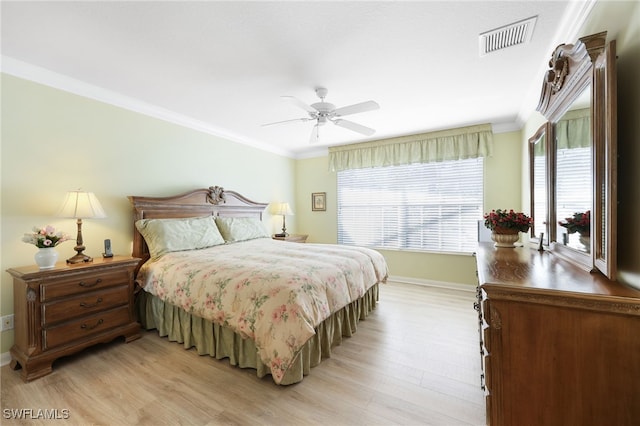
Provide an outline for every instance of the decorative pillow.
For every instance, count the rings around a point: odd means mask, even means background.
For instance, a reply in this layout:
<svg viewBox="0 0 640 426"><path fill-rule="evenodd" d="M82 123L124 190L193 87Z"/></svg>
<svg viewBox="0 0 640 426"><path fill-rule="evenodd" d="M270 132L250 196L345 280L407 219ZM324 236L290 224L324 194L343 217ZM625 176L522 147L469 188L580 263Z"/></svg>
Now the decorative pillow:
<svg viewBox="0 0 640 426"><path fill-rule="evenodd" d="M199 249L217 245L224 244L225 242L214 222L211 216L204 217L169 219L144 219L136 221L135 225L144 238L153 259L161 255L169 252Z"/></svg>
<svg viewBox="0 0 640 426"><path fill-rule="evenodd" d="M244 217L216 217L215 222L224 239L228 242L238 242L252 239L270 237L269 233L262 222L258 218Z"/></svg>

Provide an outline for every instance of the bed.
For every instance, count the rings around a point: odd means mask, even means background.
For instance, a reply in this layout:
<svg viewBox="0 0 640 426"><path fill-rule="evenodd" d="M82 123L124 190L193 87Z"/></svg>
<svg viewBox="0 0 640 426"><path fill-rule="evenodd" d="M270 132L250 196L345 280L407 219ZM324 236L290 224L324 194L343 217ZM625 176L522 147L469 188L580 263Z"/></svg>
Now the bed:
<svg viewBox="0 0 640 426"><path fill-rule="evenodd" d="M378 301L380 284L386 281L388 273L386 262L381 254L368 248L327 244L303 244L272 239L262 223L262 215L268 204L254 202L236 192L213 186L170 197L130 196L134 222L133 255L142 259L135 276L139 291L135 302L140 322L145 329L157 329L160 336L183 344L186 349L195 348L198 354L229 360L230 364L243 368L254 368L259 378L270 375L277 385L287 385L299 382L324 359L331 356L331 349L356 331L358 322L368 316Z"/></svg>

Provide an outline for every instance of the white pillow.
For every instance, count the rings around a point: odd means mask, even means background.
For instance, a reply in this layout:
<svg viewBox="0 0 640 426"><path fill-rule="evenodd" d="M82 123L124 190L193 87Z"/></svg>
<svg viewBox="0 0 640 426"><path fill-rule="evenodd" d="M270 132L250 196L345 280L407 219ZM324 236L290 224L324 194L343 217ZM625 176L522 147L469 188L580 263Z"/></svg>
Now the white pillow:
<svg viewBox="0 0 640 426"><path fill-rule="evenodd" d="M144 219L136 221L135 225L144 238L148 246L152 259L164 254L169 252L199 249L224 244L225 242L214 222L211 216L206 217L167 219Z"/></svg>
<svg viewBox="0 0 640 426"><path fill-rule="evenodd" d="M224 239L228 242L237 242L260 238L270 238L270 235L262 222L258 218L248 217L216 217L215 222Z"/></svg>

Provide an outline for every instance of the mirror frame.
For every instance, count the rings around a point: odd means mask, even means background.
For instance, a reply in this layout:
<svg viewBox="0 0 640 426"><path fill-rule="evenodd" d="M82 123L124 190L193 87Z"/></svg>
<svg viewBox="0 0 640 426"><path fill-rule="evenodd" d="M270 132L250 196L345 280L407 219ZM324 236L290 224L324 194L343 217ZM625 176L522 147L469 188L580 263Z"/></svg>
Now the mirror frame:
<svg viewBox="0 0 640 426"><path fill-rule="evenodd" d="M549 208L554 202L551 191L549 191L549 179L551 175L549 172L555 160L549 154L549 148L550 140L552 135L551 124L547 121L537 129L533 136L528 139L529 149L529 169L530 191L530 209L532 221L529 240L534 243L540 244L540 233L543 232L542 245L548 246L550 241L550 232L549 234L550 223L548 215ZM545 184L548 186L545 188L546 208L545 228L542 230L535 228L535 205L536 201L535 192L535 145L544 137L545 139Z"/></svg>
<svg viewBox="0 0 640 426"><path fill-rule="evenodd" d="M594 209L592 217L593 226L592 233L595 237L592 247L595 267L610 279L615 281L617 270L617 180L617 90L616 65L616 44L614 39L605 48L604 53L600 54L594 64L594 94L604 101L595 105L594 113L602 119L595 122L593 128L595 146L594 159L595 164L594 187Z"/></svg>
<svg viewBox="0 0 640 426"><path fill-rule="evenodd" d="M543 84L542 92L537 111L541 112L548 121L546 125L547 138L548 232L549 249L560 256L589 271L598 270L614 281L616 273L617 199L616 191L617 185L617 110L615 56L615 40L606 45L606 31L581 38L573 45L561 44L553 52ZM591 107L593 195L591 230L591 247L588 253L572 249L557 241L556 227L551 225L557 223L555 199L556 168L555 162L556 148L555 125L583 91L590 87L591 93ZM530 183L533 215L533 182Z"/></svg>

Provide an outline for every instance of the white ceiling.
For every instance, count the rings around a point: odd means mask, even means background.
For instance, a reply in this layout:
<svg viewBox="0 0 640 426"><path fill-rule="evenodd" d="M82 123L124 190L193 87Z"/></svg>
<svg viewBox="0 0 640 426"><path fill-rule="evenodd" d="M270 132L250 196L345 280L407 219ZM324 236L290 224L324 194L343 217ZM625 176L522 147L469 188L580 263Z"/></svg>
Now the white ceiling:
<svg viewBox="0 0 640 426"><path fill-rule="evenodd" d="M325 151L328 146L491 122L496 132L518 130L536 106L548 57L559 42L572 40L590 9L591 2L545 1L404 2L400 1L210 2L1 2L3 71L169 120L284 155L300 158ZM313 122L264 127L265 123L304 117L306 112L279 98L290 94L309 104L318 101L313 89L320 86L328 88L327 101L340 107L372 99L381 104L379 110L350 116L346 118L377 130L370 138L333 125L323 127L319 143L308 144ZM537 15L537 20L531 42L480 57L478 34Z"/></svg>

